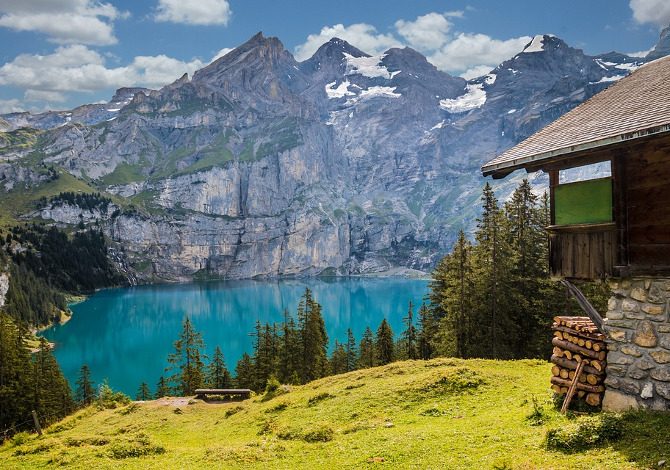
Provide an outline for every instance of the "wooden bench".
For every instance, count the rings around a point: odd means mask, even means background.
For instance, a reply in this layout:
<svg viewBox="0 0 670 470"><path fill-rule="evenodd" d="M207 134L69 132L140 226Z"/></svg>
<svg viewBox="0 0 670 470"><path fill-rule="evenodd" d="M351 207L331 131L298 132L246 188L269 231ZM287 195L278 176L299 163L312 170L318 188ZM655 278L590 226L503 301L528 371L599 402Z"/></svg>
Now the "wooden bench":
<svg viewBox="0 0 670 470"><path fill-rule="evenodd" d="M211 396L214 395L232 399L234 398L245 399L250 398L251 394L251 389L196 389L195 392L196 398L205 400L207 396Z"/></svg>

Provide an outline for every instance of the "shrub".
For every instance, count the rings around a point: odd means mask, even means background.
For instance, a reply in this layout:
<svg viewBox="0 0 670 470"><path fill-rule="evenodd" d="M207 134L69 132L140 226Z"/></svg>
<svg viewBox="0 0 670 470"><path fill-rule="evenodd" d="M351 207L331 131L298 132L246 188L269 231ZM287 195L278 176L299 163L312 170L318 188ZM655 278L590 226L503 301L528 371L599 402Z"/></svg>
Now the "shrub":
<svg viewBox="0 0 670 470"><path fill-rule="evenodd" d="M129 397L121 392L114 392L105 379L100 387L98 395L97 405L98 409L112 409L116 408L120 405L128 405L131 401Z"/></svg>
<svg viewBox="0 0 670 470"><path fill-rule="evenodd" d="M19 446L24 444L30 440L30 433L23 431L25 432L20 432L16 434L11 438L11 442L13 446Z"/></svg>
<svg viewBox="0 0 670 470"><path fill-rule="evenodd" d="M268 379L266 385L265 392L266 394L275 392L280 388L281 384L277 378L273 375L271 375Z"/></svg>
<svg viewBox="0 0 670 470"><path fill-rule="evenodd" d="M311 397L308 401L308 406L313 406L320 402L324 400L329 399L335 398L335 396L329 393L325 392L318 395Z"/></svg>
<svg viewBox="0 0 670 470"><path fill-rule="evenodd" d="M131 439L117 440L111 443L108 450L110 458L121 459L151 455L162 454L165 452L165 448L159 445L153 444L145 434L140 433Z"/></svg>
<svg viewBox="0 0 670 470"><path fill-rule="evenodd" d="M306 432L303 436L303 440L306 442L327 442L332 440L334 436L334 431L330 426L326 425L319 425L313 429Z"/></svg>
<svg viewBox="0 0 670 470"><path fill-rule="evenodd" d="M543 424L549 420L550 418L543 406L539 404L538 400L533 395L532 399L532 403L533 409L530 414L526 416L525 420L532 426L538 426Z"/></svg>
<svg viewBox="0 0 670 470"><path fill-rule="evenodd" d="M548 430L546 436L545 440L547 448L567 452L573 452L587 449L603 443L616 441L621 437L622 433L621 429L622 419L620 415L603 414L584 418L575 423L571 423L565 426Z"/></svg>
<svg viewBox="0 0 670 470"><path fill-rule="evenodd" d="M225 415L226 419L227 418L245 409L241 406L236 406L226 410Z"/></svg>

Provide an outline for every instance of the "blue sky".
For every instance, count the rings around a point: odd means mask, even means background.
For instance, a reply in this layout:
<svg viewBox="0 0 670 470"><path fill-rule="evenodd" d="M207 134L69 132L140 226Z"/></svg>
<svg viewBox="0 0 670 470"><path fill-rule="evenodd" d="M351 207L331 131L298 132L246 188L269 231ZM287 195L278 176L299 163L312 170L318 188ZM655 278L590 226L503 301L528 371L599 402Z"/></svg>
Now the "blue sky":
<svg viewBox="0 0 670 470"><path fill-rule="evenodd" d="M115 88L123 86L145 86L156 88L171 82L185 72L191 73L261 30L267 36L277 36L299 60L305 59L321 44L333 36L342 37L366 52L376 54L394 46L411 46L423 53L439 68L452 74L472 77L484 73L519 52L534 34L551 33L592 55L613 50L629 53L649 50L656 42L660 29L670 23L670 0L562 0L558 1L496 0L445 1L435 0L145 0L0 0L0 113L23 110L67 109L81 104L109 99Z"/></svg>

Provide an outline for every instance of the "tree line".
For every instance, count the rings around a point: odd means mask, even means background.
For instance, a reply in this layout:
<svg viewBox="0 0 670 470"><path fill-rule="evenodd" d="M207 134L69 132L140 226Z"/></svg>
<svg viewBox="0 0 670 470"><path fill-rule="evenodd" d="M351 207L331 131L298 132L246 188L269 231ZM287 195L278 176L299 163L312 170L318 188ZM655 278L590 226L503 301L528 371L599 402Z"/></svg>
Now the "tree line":
<svg viewBox="0 0 670 470"><path fill-rule="evenodd" d="M556 314L583 315L577 304L567 296L560 284L550 279L548 260L548 238L545 228L550 222L549 202L546 192L540 197L533 193L528 181L523 179L509 200L501 206L489 184L484 187L482 197L482 209L472 243L462 230L451 252L440 261L433 272L429 296L430 311L424 326L428 356L447 356L509 359L534 357L549 358L551 348L551 321ZM605 283L581 283L580 287L600 311L604 311L608 294Z"/></svg>
<svg viewBox="0 0 670 470"><path fill-rule="evenodd" d="M310 289L306 288L300 300L295 317L286 309L283 323L262 324L257 321L253 334L253 350L250 354L245 352L236 364L234 377L228 369L221 349L217 346L211 361L207 362L202 335L197 331L188 317L184 320L180 334L174 345L174 352L168 356L166 374L161 376L152 394L147 382L140 384L137 395L138 399L158 398L171 395L191 395L199 388L227 388L231 387L248 388L258 392L264 390L270 381L276 381L286 384L302 384L327 376L390 363L395 360L420 358L422 337L421 320L418 328L415 324L414 307L410 301L407 315L404 319L405 329L397 341L387 320L383 319L374 333L368 325L358 342L349 328L345 342L335 340L332 352L328 354L328 339L322 313L322 307L314 298ZM428 308L424 303L419 310L419 318L428 318Z"/></svg>
<svg viewBox="0 0 670 470"><path fill-rule="evenodd" d="M13 318L29 327L44 326L60 319L60 312L67 309L65 294L79 294L93 291L98 288L121 284L125 282L107 256L107 246L103 233L98 229L93 228L76 232L70 236L64 231L54 226L50 227L38 224L27 224L13 227L7 233L0 237L0 268L4 267L9 273L9 289L6 296L5 311Z"/></svg>
<svg viewBox="0 0 670 470"><path fill-rule="evenodd" d="M71 396L70 388L57 363L46 340L41 337L39 346L33 355L25 343L27 332L8 315L0 312L0 440L19 431L34 428L31 412L35 410L44 426L61 419L75 409L75 404Z"/></svg>

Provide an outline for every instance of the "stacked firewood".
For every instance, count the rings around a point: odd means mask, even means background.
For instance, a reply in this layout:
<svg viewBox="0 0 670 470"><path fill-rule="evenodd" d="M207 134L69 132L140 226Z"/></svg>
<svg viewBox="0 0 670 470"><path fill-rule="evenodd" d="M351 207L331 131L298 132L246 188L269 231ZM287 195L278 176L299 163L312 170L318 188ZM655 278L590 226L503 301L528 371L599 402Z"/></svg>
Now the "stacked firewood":
<svg viewBox="0 0 670 470"><path fill-rule="evenodd" d="M553 350L551 360L553 364L551 381L553 390L560 395L566 395L575 378L575 373L580 372L576 384L576 396L592 406L600 405L604 391L603 382L605 378L606 358L607 353L605 341L605 337L588 317L556 316L553 325L554 336L552 340ZM580 363L585 364L579 368Z"/></svg>

